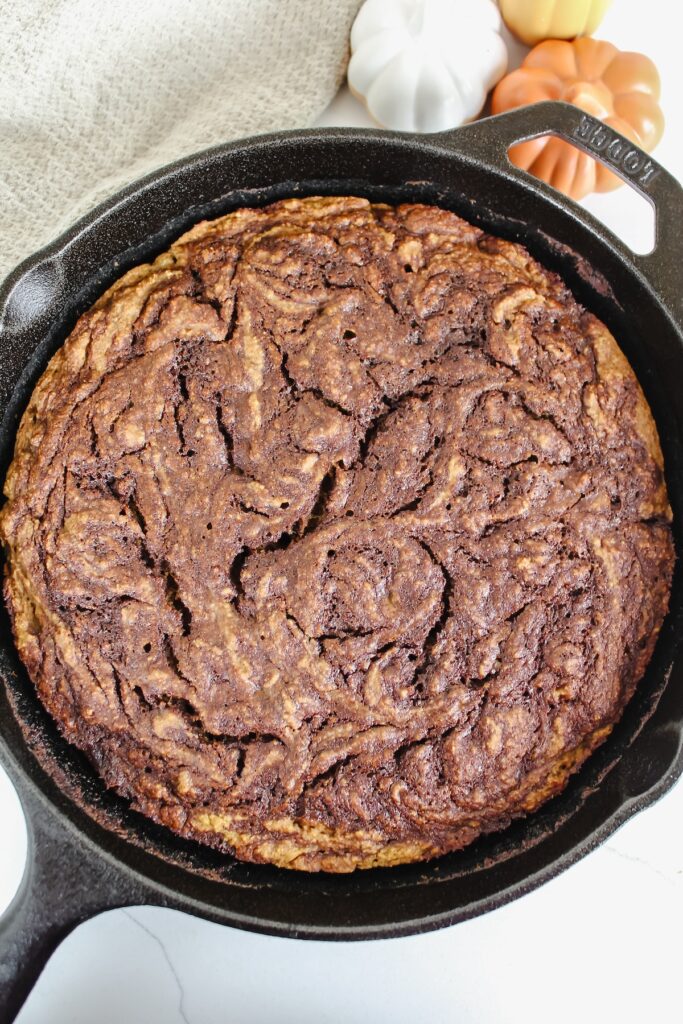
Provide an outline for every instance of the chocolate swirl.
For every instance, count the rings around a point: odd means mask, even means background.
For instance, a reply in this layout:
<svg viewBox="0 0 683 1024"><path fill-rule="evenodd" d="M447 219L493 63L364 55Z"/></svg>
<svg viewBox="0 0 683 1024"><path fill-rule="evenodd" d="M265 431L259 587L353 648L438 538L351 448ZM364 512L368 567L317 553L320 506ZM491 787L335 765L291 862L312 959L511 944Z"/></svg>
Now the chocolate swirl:
<svg viewBox="0 0 683 1024"><path fill-rule="evenodd" d="M418 206L389 207L348 198L291 200L197 226L154 263L131 271L84 316L44 373L21 424L1 522L9 557L6 592L19 649L43 700L69 739L87 752L105 779L145 814L188 836L234 851L240 857L307 869L339 870L425 858L456 848L530 810L559 790L617 719L647 664L667 606L673 556L659 445L652 419L632 371L605 328L519 246L490 237L444 210Z"/></svg>

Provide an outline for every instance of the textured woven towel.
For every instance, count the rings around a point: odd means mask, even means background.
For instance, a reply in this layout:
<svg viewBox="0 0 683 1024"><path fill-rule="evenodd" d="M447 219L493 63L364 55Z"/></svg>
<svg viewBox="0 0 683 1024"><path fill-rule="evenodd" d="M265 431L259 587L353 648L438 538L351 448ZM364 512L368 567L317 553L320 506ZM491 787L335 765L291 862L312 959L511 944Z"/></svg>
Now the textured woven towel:
<svg viewBox="0 0 683 1024"><path fill-rule="evenodd" d="M156 167L210 145L247 134L306 125L315 119L333 97L346 69L348 34L360 0L115 0L0 0L0 280L21 259L50 240L80 215L120 187Z"/></svg>

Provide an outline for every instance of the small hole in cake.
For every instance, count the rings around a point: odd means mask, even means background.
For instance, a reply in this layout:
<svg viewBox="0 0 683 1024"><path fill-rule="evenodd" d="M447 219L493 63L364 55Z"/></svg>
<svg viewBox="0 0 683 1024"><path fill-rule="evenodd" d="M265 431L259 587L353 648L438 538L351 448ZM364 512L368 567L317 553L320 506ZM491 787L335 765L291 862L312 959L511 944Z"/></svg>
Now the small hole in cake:
<svg viewBox="0 0 683 1024"><path fill-rule="evenodd" d="M353 517L354 515L354 511L350 509L346 511L346 516L349 517Z"/></svg>
<svg viewBox="0 0 683 1024"><path fill-rule="evenodd" d="M440 436L436 436L434 439L434 447L435 449L439 447L441 442L441 440Z"/></svg>
<svg viewBox="0 0 683 1024"><path fill-rule="evenodd" d="M191 449L189 449L186 454L187 454L188 457L192 457L196 454L195 450Z"/></svg>
<svg viewBox="0 0 683 1024"><path fill-rule="evenodd" d="M290 503L287 501L283 501L280 505L281 510L282 509L288 509Z"/></svg>
<svg viewBox="0 0 683 1024"><path fill-rule="evenodd" d="M336 551L334 549L330 549L327 553L327 556L331 558L332 557L336 554Z"/></svg>
<svg viewBox="0 0 683 1024"><path fill-rule="evenodd" d="M126 514L126 510L122 508L119 513L120 516L125 516Z"/></svg>
<svg viewBox="0 0 683 1024"><path fill-rule="evenodd" d="M212 523L210 522L206 524L206 529L210 531L211 529L212 531Z"/></svg>
<svg viewBox="0 0 683 1024"><path fill-rule="evenodd" d="M446 504L446 510L450 511L452 509L452 505L450 502Z"/></svg>
<svg viewBox="0 0 683 1024"><path fill-rule="evenodd" d="M413 269L411 265L410 264L406 264L405 263L404 268L405 273L412 273Z"/></svg>
<svg viewBox="0 0 683 1024"><path fill-rule="evenodd" d="M417 655L414 653L410 653L408 656L408 660L411 662L415 662L417 659Z"/></svg>
<svg viewBox="0 0 683 1024"><path fill-rule="evenodd" d="M507 332L508 331L512 328L512 323L507 317L504 321L504 328Z"/></svg>
<svg viewBox="0 0 683 1024"><path fill-rule="evenodd" d="M611 497L611 504L613 507L617 507L621 505L621 500L619 496L615 495Z"/></svg>
<svg viewBox="0 0 683 1024"><path fill-rule="evenodd" d="M143 645L143 651L146 653L150 653L151 649L151 644L152 643L148 642Z"/></svg>
<svg viewBox="0 0 683 1024"><path fill-rule="evenodd" d="M348 340L355 339L357 335L352 329L346 329L343 334L343 339Z"/></svg>

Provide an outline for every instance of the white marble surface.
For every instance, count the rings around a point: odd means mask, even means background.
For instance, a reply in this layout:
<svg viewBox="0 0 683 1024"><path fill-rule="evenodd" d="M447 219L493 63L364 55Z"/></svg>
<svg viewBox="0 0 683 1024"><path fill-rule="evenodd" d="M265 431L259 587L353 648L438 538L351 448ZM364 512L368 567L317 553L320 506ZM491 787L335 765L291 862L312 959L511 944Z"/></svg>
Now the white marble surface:
<svg viewBox="0 0 683 1024"><path fill-rule="evenodd" d="M167 911L144 907L108 913L80 927L56 952L19 1017L20 1024L182 1024L352 1024L429 1021L433 1024L560 1024L608 1019L630 1024L647 1020L669 1022L683 1019L680 994L680 935L683 909L683 784L677 786L655 806L626 824L608 843L540 890L485 917L425 936L360 944L307 943L248 934ZM653 57L661 70L667 130L655 156L681 179L683 175L683 64L679 36L681 14L669 0L616 0L598 35L626 49L639 49ZM0 776L0 909L8 904L22 875L25 846L23 822L11 786ZM636 249L645 250L651 237L651 213L645 203L625 188L607 196L593 196L585 204ZM344 89L320 123L359 125L371 123L358 103Z"/></svg>

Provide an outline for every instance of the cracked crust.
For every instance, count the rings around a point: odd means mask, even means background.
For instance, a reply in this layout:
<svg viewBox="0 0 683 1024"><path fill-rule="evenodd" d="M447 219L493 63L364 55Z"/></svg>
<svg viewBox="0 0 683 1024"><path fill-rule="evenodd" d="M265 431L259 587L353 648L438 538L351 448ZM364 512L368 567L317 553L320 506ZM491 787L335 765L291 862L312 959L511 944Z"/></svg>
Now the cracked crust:
<svg viewBox="0 0 683 1024"><path fill-rule="evenodd" d="M673 561L670 516L655 425L633 373L605 327L579 307L557 276L536 264L522 247L491 237L442 209L409 205L393 208L349 197L284 201L198 225L152 264L130 271L84 315L37 385L19 430L0 527L8 555L5 590L18 648L42 699L69 740L86 752L106 781L145 814L180 833L252 860L307 870L342 871L430 858L460 847L532 810L556 792L609 732L646 668L667 607Z"/></svg>

